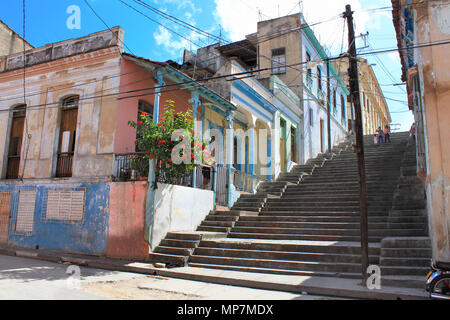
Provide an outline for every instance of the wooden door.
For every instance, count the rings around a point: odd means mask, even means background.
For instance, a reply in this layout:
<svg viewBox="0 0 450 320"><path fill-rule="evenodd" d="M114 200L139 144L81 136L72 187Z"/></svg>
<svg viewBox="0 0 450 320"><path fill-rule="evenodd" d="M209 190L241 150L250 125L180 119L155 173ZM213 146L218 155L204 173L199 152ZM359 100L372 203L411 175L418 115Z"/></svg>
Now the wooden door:
<svg viewBox="0 0 450 320"><path fill-rule="evenodd" d="M0 192L0 244L7 244L8 240L8 235L10 216L10 205L11 193L9 192Z"/></svg>
<svg viewBox="0 0 450 320"><path fill-rule="evenodd" d="M19 177L19 173L20 157L21 153L23 136L25 119L25 110L15 110L13 114L13 118L12 123L9 143L8 156L7 170L6 179L16 179Z"/></svg>
<svg viewBox="0 0 450 320"><path fill-rule="evenodd" d="M73 158L75 147L77 118L78 112L78 108L68 108L62 110L61 119L60 134L58 150L58 158L56 176L59 177L72 177L72 172Z"/></svg>

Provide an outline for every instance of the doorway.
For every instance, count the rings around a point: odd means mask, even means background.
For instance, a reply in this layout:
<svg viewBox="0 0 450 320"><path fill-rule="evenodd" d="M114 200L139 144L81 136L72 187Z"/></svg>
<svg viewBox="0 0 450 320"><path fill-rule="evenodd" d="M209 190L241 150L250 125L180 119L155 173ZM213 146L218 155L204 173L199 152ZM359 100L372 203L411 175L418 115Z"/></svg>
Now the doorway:
<svg viewBox="0 0 450 320"><path fill-rule="evenodd" d="M13 109L13 116L10 135L8 154L7 171L6 175L6 179L18 179L19 175L19 170L21 155L22 144L26 111L26 107L24 104Z"/></svg>

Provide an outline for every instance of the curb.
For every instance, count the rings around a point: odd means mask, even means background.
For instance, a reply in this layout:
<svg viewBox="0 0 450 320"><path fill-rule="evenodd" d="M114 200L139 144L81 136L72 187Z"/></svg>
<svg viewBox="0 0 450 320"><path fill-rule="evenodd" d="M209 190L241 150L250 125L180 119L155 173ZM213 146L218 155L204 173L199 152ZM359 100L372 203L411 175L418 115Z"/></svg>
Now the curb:
<svg viewBox="0 0 450 320"><path fill-rule="evenodd" d="M313 295L330 296L342 298L364 299L385 300L425 300L429 298L426 295L405 293L389 291L371 291L362 287L357 289L338 288L308 285L283 283L272 281L264 281L227 276L219 275L196 274L178 270L172 270L165 268L156 268L151 264L143 262L129 261L121 260L113 261L74 257L68 255L48 254L29 251L22 249L0 248L0 254L5 255L42 260L58 263L59 262L67 262L82 266L100 269L115 271L127 272L168 277L219 284L246 287L258 289L282 291L296 293L300 294L306 292ZM396 287L394 289L400 289Z"/></svg>

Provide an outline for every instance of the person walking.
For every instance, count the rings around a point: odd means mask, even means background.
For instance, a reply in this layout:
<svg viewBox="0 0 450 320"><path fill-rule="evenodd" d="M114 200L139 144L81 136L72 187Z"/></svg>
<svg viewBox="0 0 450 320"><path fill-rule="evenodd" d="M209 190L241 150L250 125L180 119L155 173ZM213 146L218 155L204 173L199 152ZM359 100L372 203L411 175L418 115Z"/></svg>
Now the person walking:
<svg viewBox="0 0 450 320"><path fill-rule="evenodd" d="M378 142L379 144L383 144L384 137L383 134L383 130L381 129L381 125L380 128L379 126L376 132L378 133Z"/></svg>
<svg viewBox="0 0 450 320"><path fill-rule="evenodd" d="M410 137L411 137L414 142L415 140L415 130L416 132L415 127L415 123L414 121L410 129Z"/></svg>
<svg viewBox="0 0 450 320"><path fill-rule="evenodd" d="M388 125L385 125L384 134L384 142L387 143L391 143L390 134L390 129Z"/></svg>

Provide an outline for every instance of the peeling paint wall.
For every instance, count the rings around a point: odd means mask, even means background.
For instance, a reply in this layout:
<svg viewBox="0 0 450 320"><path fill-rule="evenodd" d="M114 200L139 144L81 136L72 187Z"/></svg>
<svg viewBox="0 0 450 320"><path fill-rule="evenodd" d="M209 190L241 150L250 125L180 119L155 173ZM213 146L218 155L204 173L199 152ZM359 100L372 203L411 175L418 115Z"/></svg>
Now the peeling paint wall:
<svg viewBox="0 0 450 320"><path fill-rule="evenodd" d="M56 164L56 155L58 151L60 111L61 101L66 97L77 94L80 98L78 110L75 151L72 177L108 176L112 174L114 137L116 128L117 106L116 96L102 97L98 96L117 93L119 89L120 77L120 53L117 47L111 47L35 65L26 69L26 103L28 107L21 154L20 173L25 178L49 178L55 176ZM10 109L24 102L23 91L23 69L0 73L0 95L3 99L0 103L0 179L5 177L7 163L6 159L9 145L9 133L12 115Z"/></svg>
<svg viewBox="0 0 450 320"><path fill-rule="evenodd" d="M42 184L4 185L0 185L0 192L11 192L11 217L9 225L9 244L14 245L33 248L37 246L42 249L61 250L71 252L104 255L106 252L108 230L109 208L109 185L101 183L81 183L59 184L44 180ZM48 219L46 217L47 198L46 193L50 190L62 190L67 191L85 189L85 207L82 221L75 221ZM16 232L17 212L17 208L20 190L36 191L36 200L34 208L34 220L32 232Z"/></svg>
<svg viewBox="0 0 450 320"><path fill-rule="evenodd" d="M428 198L428 208L431 227L433 250L433 258L450 262L450 134L449 126L450 120L450 76L448 46L442 45L437 45L415 49L415 58L419 68L419 74L421 81L421 89L423 93L424 115L426 125L425 130L427 165L426 185ZM425 5L413 5L415 22L415 43L441 42L447 40L450 33L450 2L440 1L427 1Z"/></svg>
<svg viewBox="0 0 450 320"><path fill-rule="evenodd" d="M110 206L109 229L107 250L106 255L110 257L128 259L144 260L148 258L149 248L148 242L144 240L145 217L145 203L148 186L147 182L124 182L119 183L111 183L110 188Z"/></svg>
<svg viewBox="0 0 450 320"><path fill-rule="evenodd" d="M114 149L115 153L129 153L135 151L136 129L128 125L129 121L137 122L138 112L138 106L139 100L143 100L153 106L155 98L154 89L146 90L141 90L147 88L154 88L156 85L152 72L142 67L127 59L121 59L121 72L123 75L120 81L120 92L134 91L134 93L122 95L120 97L132 96L137 95L134 97L119 100L118 105L118 111L116 125L116 139L114 145ZM181 112L192 111L192 106L190 102L191 94L188 90L180 90L164 93L164 88L160 98L159 118L163 117L164 108L167 100L173 100L175 113ZM164 79L166 85L170 85L171 82ZM169 90L175 88L173 87L168 87Z"/></svg>

